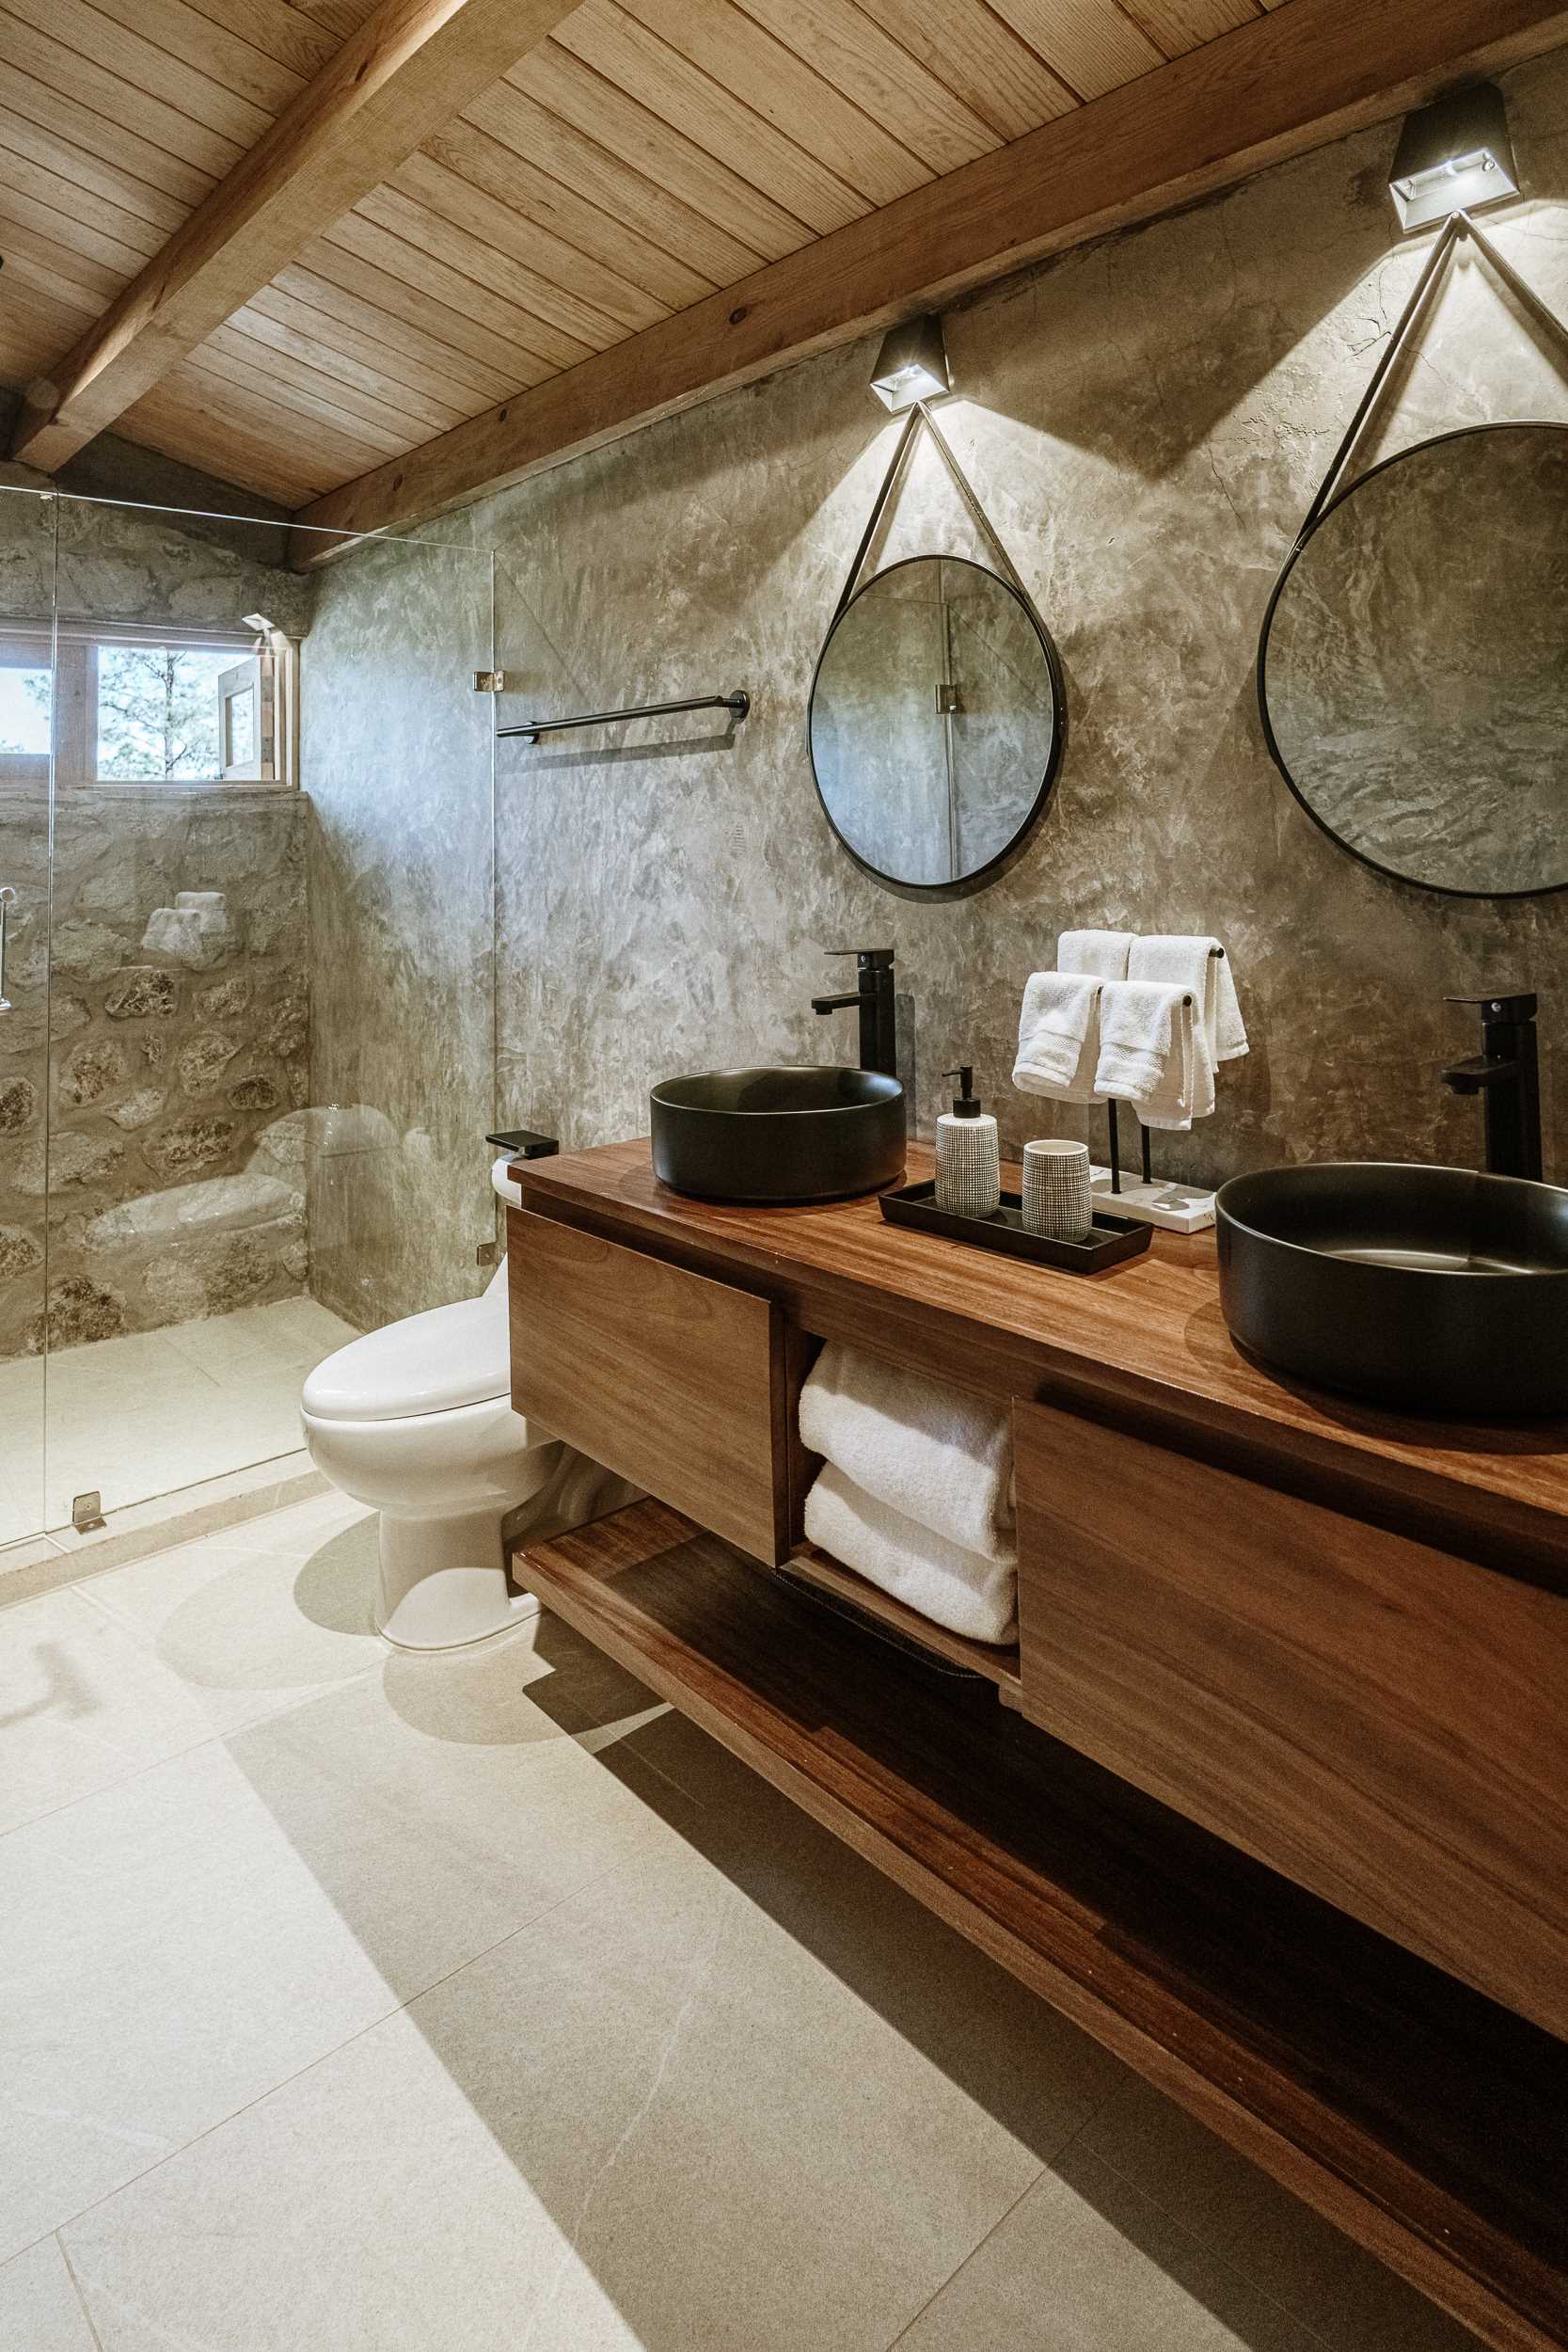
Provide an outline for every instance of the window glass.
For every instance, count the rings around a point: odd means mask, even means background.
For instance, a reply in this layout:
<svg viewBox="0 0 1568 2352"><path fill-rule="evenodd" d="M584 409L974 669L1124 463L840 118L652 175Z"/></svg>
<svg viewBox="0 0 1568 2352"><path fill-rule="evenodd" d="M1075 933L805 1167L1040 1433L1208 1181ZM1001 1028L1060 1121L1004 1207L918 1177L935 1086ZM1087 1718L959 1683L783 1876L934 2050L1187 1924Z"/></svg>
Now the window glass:
<svg viewBox="0 0 1568 2352"><path fill-rule="evenodd" d="M222 768L217 675L233 661L233 650L147 645L101 644L97 650L97 772L106 780L216 779Z"/></svg>
<svg viewBox="0 0 1568 2352"><path fill-rule="evenodd" d="M47 757L50 748L51 707L51 675L48 665L37 668L0 664L0 754Z"/></svg>

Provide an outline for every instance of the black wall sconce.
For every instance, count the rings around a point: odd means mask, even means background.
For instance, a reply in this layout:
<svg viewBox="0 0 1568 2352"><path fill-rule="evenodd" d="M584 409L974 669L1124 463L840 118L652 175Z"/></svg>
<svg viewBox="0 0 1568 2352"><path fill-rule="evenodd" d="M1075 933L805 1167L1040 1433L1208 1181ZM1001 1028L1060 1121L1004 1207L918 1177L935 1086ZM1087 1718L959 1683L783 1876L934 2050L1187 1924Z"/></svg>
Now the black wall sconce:
<svg viewBox="0 0 1568 2352"><path fill-rule="evenodd" d="M895 326L885 338L872 373L872 389L892 413L902 414L920 403L942 397L952 389L942 321L934 314L926 314Z"/></svg>
<svg viewBox="0 0 1568 2352"><path fill-rule="evenodd" d="M1444 222L1460 211L1474 213L1519 195L1519 179L1508 129L1503 96L1494 84L1481 84L1438 101L1406 118L1390 174L1390 191L1402 231L1407 234Z"/></svg>

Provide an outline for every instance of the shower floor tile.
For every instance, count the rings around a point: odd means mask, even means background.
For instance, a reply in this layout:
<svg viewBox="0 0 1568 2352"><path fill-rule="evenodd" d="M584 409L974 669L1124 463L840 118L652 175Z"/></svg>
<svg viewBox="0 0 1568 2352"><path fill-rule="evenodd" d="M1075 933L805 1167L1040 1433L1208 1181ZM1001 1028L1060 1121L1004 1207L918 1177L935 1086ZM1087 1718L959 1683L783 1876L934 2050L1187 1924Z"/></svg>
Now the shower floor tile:
<svg viewBox="0 0 1568 2352"><path fill-rule="evenodd" d="M357 1335L354 1327L312 1299L301 1297L235 1311L229 1315L57 1351L45 1366L36 1358L0 1365L0 1428L9 1433L0 1463L0 1543L70 1524L74 1496L97 1488L106 1513L291 1452L299 1446L298 1393L306 1375L327 1354Z"/></svg>

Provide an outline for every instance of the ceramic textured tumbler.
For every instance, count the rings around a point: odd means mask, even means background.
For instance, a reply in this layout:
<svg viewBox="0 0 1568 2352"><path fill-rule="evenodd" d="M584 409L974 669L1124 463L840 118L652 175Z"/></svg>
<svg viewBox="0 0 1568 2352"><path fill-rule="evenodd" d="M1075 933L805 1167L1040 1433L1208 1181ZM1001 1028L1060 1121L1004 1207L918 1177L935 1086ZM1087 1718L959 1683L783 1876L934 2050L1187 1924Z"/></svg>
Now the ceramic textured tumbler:
<svg viewBox="0 0 1568 2352"><path fill-rule="evenodd" d="M1089 1152L1085 1143L1052 1138L1026 1143L1023 1155L1022 1222L1032 1234L1082 1243L1089 1237L1092 1216Z"/></svg>

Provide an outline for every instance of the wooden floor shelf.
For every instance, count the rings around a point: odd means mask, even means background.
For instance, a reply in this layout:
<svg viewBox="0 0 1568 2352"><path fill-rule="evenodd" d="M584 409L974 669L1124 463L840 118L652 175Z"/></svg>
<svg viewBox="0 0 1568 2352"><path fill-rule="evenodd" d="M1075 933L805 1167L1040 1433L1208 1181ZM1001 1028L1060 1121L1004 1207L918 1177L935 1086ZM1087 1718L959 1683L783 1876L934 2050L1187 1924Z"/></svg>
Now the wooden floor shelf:
<svg viewBox="0 0 1568 2352"><path fill-rule="evenodd" d="M1568 2343L1568 2047L1281 1879L1019 1720L977 1682L938 1673L825 1610L665 1506L649 1502L516 1556L516 1575L549 1606L1026 1982L1503 2352L1548 2352Z"/></svg>
<svg viewBox="0 0 1568 2352"><path fill-rule="evenodd" d="M871 1583L828 1553L808 1543L798 1547L779 1573L786 1579L793 1578L897 1635L904 1643L1014 1692L1022 1687L1018 1644L996 1645L974 1640L941 1627Z"/></svg>

